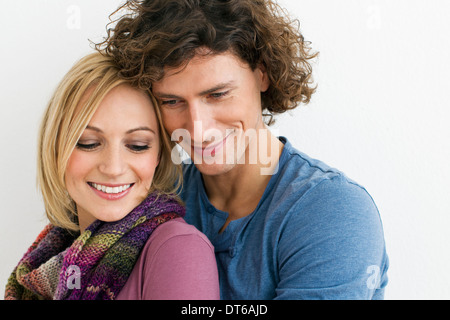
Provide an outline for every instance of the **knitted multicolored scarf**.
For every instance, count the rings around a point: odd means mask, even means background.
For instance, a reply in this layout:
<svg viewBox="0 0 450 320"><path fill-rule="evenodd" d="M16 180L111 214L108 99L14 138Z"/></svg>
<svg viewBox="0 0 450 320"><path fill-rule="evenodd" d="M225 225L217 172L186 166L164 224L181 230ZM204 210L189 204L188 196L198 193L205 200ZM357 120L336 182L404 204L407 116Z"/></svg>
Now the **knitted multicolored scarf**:
<svg viewBox="0 0 450 320"><path fill-rule="evenodd" d="M91 224L81 235L75 236L64 229L50 225L46 226L26 253L12 273L6 286L5 300L22 299L89 300L110 300L115 299L127 280L143 248L152 232L161 224L171 219L184 216L186 210L177 201L169 197L153 193L123 219L115 222L103 222L98 220Z"/></svg>

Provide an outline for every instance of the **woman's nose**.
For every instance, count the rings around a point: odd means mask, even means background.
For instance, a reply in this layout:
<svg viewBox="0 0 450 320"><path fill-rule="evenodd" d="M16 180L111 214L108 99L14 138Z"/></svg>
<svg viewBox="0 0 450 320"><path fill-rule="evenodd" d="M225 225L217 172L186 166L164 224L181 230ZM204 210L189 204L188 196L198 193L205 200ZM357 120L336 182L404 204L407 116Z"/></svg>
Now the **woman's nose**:
<svg viewBox="0 0 450 320"><path fill-rule="evenodd" d="M99 165L99 170L104 174L111 177L119 176L125 172L126 164L124 157L119 148L115 148L111 147L103 151L102 154Z"/></svg>

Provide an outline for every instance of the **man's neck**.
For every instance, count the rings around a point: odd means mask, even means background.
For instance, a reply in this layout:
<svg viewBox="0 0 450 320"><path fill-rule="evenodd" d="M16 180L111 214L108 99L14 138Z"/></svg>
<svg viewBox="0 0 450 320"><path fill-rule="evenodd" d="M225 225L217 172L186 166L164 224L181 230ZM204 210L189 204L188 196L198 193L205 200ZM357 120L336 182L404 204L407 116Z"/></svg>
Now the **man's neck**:
<svg viewBox="0 0 450 320"><path fill-rule="evenodd" d="M227 221L221 231L225 229L229 222L246 216L252 213L256 208L269 182L272 175L277 172L279 159L284 145L274 136L266 129L265 133L267 143L263 143L266 153L265 159L258 157L257 163L251 163L237 164L229 171L220 175L202 175L205 186L206 192L211 203L218 209L229 213ZM259 155L264 154L257 148L252 148L253 152L258 149ZM247 147L246 156L251 148ZM261 141L254 141L255 144ZM261 147L260 143L257 147Z"/></svg>

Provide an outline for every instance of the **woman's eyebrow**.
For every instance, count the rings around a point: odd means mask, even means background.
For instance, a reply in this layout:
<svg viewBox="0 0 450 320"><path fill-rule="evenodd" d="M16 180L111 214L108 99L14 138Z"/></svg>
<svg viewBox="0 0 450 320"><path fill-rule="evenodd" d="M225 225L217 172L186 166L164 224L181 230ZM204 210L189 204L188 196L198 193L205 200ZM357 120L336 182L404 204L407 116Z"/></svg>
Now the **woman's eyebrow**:
<svg viewBox="0 0 450 320"><path fill-rule="evenodd" d="M152 129L148 127L144 126L140 126L142 127L139 127L126 131L126 134L128 134L132 133L136 131L149 131L153 133L154 134L156 134L156 132Z"/></svg>
<svg viewBox="0 0 450 320"><path fill-rule="evenodd" d="M149 131L153 133L154 134L156 134L156 132L152 129L148 127L144 126L140 126L126 131L126 134L128 134L132 133L136 131ZM86 128L100 133L104 133L103 132L100 128L93 126L88 125Z"/></svg>
<svg viewBox="0 0 450 320"><path fill-rule="evenodd" d="M87 124L86 129L89 129L100 133L104 133L103 132L102 130L98 128L93 126L88 125Z"/></svg>

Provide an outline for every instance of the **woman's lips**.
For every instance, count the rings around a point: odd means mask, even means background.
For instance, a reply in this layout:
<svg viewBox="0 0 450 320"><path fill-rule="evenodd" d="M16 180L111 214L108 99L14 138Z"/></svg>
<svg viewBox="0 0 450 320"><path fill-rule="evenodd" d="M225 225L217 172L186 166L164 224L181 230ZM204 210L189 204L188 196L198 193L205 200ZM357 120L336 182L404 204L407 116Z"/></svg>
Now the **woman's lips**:
<svg viewBox="0 0 450 320"><path fill-rule="evenodd" d="M103 184L91 182L88 182L88 184L93 191L100 197L107 200L118 200L126 196L134 185L134 183L128 184Z"/></svg>

